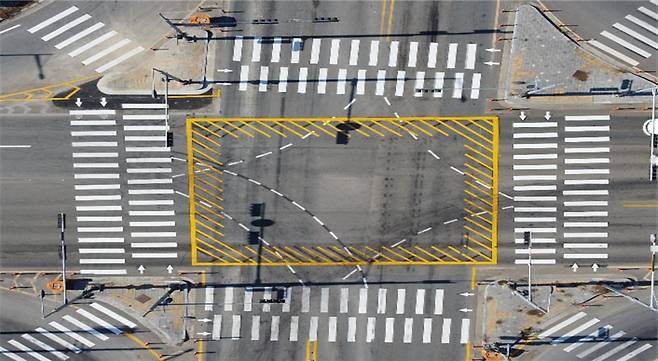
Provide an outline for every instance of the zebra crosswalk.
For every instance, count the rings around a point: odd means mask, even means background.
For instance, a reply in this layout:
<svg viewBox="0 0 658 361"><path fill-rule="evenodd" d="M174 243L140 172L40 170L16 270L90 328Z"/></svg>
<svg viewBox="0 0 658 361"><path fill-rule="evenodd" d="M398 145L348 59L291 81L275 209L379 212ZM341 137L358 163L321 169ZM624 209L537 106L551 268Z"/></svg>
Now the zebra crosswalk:
<svg viewBox="0 0 658 361"><path fill-rule="evenodd" d="M110 275L127 275L127 255L132 259L172 259L178 256L177 249L173 187L170 148L166 146L166 126L164 122L164 104L157 103L141 104L122 104L121 114L114 109L83 109L70 111L75 189L77 242L81 274ZM126 237L130 243L126 250Z"/></svg>
<svg viewBox="0 0 658 361"><path fill-rule="evenodd" d="M260 301L272 299L275 290L271 288L256 289L227 287L219 290L208 286L205 293L205 311L213 312L210 336L212 340L253 341L319 341L352 343L357 342L373 343L382 338L384 343L421 344L448 344L452 342L466 344L470 339L470 318L453 318L444 316L444 289L427 289L339 287L306 287L285 289L284 303L264 303ZM222 312L214 312L215 304Z"/></svg>
<svg viewBox="0 0 658 361"><path fill-rule="evenodd" d="M95 71L99 73L104 73L140 53L144 51L144 47L132 45L133 41L127 38L121 39L119 32L112 30L98 35L105 27L105 23L99 22L82 29L93 17L87 13L75 18L80 9L74 5L30 27L27 31L32 34L42 35L40 39L46 42L55 41L54 47L59 50L66 49L70 57L75 58L80 57L80 62L86 66L93 66Z"/></svg>
<svg viewBox="0 0 658 361"><path fill-rule="evenodd" d="M260 92L274 91L278 93L295 92L299 94L313 93L342 95L347 93L347 86L354 87L356 95L373 94L379 96L392 95L399 97L409 94L415 97L430 95L435 98L444 97L444 86L450 97L457 99L469 98L476 99L480 97L482 74L476 71L478 44L461 44L457 43L441 44L434 42L427 43L415 41L404 43L400 41L382 42L378 40L342 39L309 39L276 37L272 38L245 38L237 35L233 42L232 57L228 67L239 66L239 78L230 80L237 83L239 91L247 91L252 84ZM310 46L310 52L303 50L305 46ZM297 86L289 88L290 83ZM250 57L247 50L251 49Z"/></svg>
<svg viewBox="0 0 658 361"><path fill-rule="evenodd" d="M106 306L95 302L88 305L80 306L74 311L62 316L60 320L51 321L44 325L36 328L33 332L25 333L8 341L8 345L0 345L0 355L15 361L27 361L23 356L29 355L31 359L35 359L40 361L67 360L74 354L79 354L96 346L98 342L108 341L112 335L120 335L126 332L130 332L139 326L137 324Z"/></svg>
<svg viewBox="0 0 658 361"><path fill-rule="evenodd" d="M650 343L642 342L639 338L628 336L627 331L615 329L613 325L606 323L595 317L591 317L585 312L580 312L561 321L545 330L538 335L538 339L549 341L551 345L562 347L563 351L569 353L573 352L581 360L600 361L611 360L620 361L629 361L653 347Z"/></svg>
<svg viewBox="0 0 658 361"><path fill-rule="evenodd" d="M516 264L527 264L529 248L524 244L523 233L528 231L532 233L532 264L555 264L559 250L564 260L594 260L607 258L608 205L610 115L566 115L563 123L550 119L513 122L513 143L514 221Z"/></svg>

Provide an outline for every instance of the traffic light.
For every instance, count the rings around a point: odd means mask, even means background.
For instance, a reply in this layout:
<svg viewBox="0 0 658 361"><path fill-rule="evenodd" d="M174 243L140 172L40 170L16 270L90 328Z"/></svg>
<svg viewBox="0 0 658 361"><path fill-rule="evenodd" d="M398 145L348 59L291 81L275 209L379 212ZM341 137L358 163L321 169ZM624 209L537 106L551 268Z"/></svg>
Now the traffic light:
<svg viewBox="0 0 658 361"><path fill-rule="evenodd" d="M66 215L63 213L58 213L57 218L57 228L61 231L63 232L66 227Z"/></svg>
<svg viewBox="0 0 658 361"><path fill-rule="evenodd" d="M251 217L262 217L263 213L264 204L262 203L252 203L250 206L250 213Z"/></svg>
<svg viewBox="0 0 658 361"><path fill-rule="evenodd" d="M249 231L248 234L248 240L249 244L256 245L260 242L259 241L260 233L256 231Z"/></svg>
<svg viewBox="0 0 658 361"><path fill-rule="evenodd" d="M167 132L166 135L166 147L173 147L173 132Z"/></svg>
<svg viewBox="0 0 658 361"><path fill-rule="evenodd" d="M530 245L531 241L531 232L527 231L525 232L524 233L524 244L526 245Z"/></svg>

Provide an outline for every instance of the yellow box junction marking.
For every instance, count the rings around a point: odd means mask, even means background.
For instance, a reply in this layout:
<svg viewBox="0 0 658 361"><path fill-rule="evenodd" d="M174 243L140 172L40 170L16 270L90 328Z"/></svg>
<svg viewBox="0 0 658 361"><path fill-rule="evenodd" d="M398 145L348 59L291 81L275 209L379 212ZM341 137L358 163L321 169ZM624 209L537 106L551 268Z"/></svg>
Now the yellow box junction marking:
<svg viewBox="0 0 658 361"><path fill-rule="evenodd" d="M196 266L257 266L258 246L242 244L230 244L224 241L224 224L227 220L222 205L224 198L222 148L222 142L259 137L310 138L329 136L333 138L338 130L349 130L349 136L378 137L461 137L464 142L464 163L461 167L464 179L463 199L467 216L463 218L463 243L455 245L446 245L441 243L405 245L352 244L346 241L346 247L335 245L294 244L276 241L263 245L260 265L265 266L319 266L441 264L446 265L473 264L495 264L497 260L499 131L497 116L456 117L430 117L393 118L379 117L345 118L188 118L186 124L187 140L192 264ZM211 260L199 260L199 254Z"/></svg>

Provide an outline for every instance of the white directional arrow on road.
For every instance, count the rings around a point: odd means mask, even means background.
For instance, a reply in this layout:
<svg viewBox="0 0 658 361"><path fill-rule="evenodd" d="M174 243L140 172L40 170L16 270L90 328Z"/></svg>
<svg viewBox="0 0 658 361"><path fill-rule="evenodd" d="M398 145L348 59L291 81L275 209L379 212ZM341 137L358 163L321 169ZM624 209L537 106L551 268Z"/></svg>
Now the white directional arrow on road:
<svg viewBox="0 0 658 361"><path fill-rule="evenodd" d="M102 97L100 103L103 106L101 107L105 107L107 103L106 98L104 97Z"/></svg>
<svg viewBox="0 0 658 361"><path fill-rule="evenodd" d="M547 120L549 120L551 118L551 114L550 111L546 111L544 118Z"/></svg>
<svg viewBox="0 0 658 361"><path fill-rule="evenodd" d="M474 310L467 308L461 308L463 309L459 309L459 311L465 313L471 312Z"/></svg>
<svg viewBox="0 0 658 361"><path fill-rule="evenodd" d="M140 274L143 274L145 270L145 267L143 265L139 265L138 270Z"/></svg>
<svg viewBox="0 0 658 361"><path fill-rule="evenodd" d="M171 274L173 271L173 267L170 265L168 265L167 268L166 267L168 273Z"/></svg>
<svg viewBox="0 0 658 361"><path fill-rule="evenodd" d="M462 293L458 294L465 297L472 296L474 295L474 293L464 292Z"/></svg>
<svg viewBox="0 0 658 361"><path fill-rule="evenodd" d="M225 73L229 73L233 71L234 70L228 69L217 69L218 72Z"/></svg>
<svg viewBox="0 0 658 361"><path fill-rule="evenodd" d="M571 266L572 271L575 272L578 270L579 266L575 263Z"/></svg>
<svg viewBox="0 0 658 361"><path fill-rule="evenodd" d="M212 321L212 320L207 318L203 318L201 319L197 319L197 321L207 323Z"/></svg>
<svg viewBox="0 0 658 361"><path fill-rule="evenodd" d="M592 266L592 268L593 272L597 272L597 271L599 267L599 265L595 263Z"/></svg>
<svg viewBox="0 0 658 361"><path fill-rule="evenodd" d="M522 121L526 119L527 117L524 111L521 111L519 117Z"/></svg>
<svg viewBox="0 0 658 361"><path fill-rule="evenodd" d="M501 65L499 64L501 63L497 62L488 61L483 63L486 65L492 66L495 65Z"/></svg>
<svg viewBox="0 0 658 361"><path fill-rule="evenodd" d="M76 107L80 107L82 104L82 102L80 98L76 98L76 102L74 103L78 106Z"/></svg>
<svg viewBox="0 0 658 361"><path fill-rule="evenodd" d="M211 333L209 332L203 331L205 332L197 332L197 335L206 336L211 335Z"/></svg>
<svg viewBox="0 0 658 361"><path fill-rule="evenodd" d="M487 48L489 49L484 49L488 52L498 52L502 51L500 49L492 48Z"/></svg>

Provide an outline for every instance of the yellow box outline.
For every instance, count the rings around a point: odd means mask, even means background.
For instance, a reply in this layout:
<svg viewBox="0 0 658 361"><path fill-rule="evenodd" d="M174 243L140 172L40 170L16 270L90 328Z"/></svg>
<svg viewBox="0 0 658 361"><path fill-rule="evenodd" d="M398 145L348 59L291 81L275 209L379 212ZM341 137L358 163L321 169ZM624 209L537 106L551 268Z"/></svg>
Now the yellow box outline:
<svg viewBox="0 0 658 361"><path fill-rule="evenodd" d="M387 117L317 118L313 117L303 118L188 118L186 122L187 147L188 155L188 183L190 214L190 232L192 251L192 266L256 266L255 262L198 262L199 247L197 245L197 238L195 193L194 148L192 138L192 127L194 122L222 122L226 123L237 122L248 122L317 123L330 124L348 121L357 122L370 122L374 124L381 122L403 121L410 123L417 121L452 121L456 123L460 121L489 121L492 127L491 132L491 162L492 166L491 197L491 241L490 246L491 257L489 261L405 261L370 261L366 259L359 261L337 262L261 262L260 266L348 266L373 264L382 265L487 265L497 264L498 252L498 208L499 148L499 118L495 116L458 116L453 117L403 117L397 118ZM456 129L454 134L461 134ZM278 247L271 247L276 251ZM444 253L440 249L434 249ZM382 245L382 249L387 247Z"/></svg>

